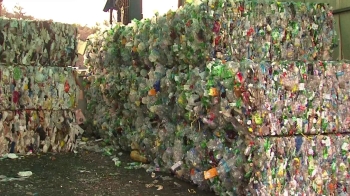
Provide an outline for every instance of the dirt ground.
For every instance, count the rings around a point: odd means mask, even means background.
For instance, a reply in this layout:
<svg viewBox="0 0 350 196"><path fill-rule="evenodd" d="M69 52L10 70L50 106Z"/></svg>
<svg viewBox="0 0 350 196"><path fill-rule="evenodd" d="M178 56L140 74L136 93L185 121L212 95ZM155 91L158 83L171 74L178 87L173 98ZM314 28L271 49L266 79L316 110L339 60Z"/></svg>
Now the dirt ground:
<svg viewBox="0 0 350 196"><path fill-rule="evenodd" d="M195 186L172 177L169 174L157 173L153 179L151 173L147 173L145 169L124 169L125 166L132 161L125 153L119 157L121 164L118 168L109 156L104 156L100 153L85 151L80 151L76 153L32 155L20 157L16 159L4 159L0 160L0 196L25 196L23 195L47 196L51 195L58 196L135 196L165 196L179 195L184 196L186 195L211 196L215 193L201 191ZM18 171L30 171L34 174L26 178L18 178ZM157 190L159 186L152 186L152 184L164 186L162 190Z"/></svg>

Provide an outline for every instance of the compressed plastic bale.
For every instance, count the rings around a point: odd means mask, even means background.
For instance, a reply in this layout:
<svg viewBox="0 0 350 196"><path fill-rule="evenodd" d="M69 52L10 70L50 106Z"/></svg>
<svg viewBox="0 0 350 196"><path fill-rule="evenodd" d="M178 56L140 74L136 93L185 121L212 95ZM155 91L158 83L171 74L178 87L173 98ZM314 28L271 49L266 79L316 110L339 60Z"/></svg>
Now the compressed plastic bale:
<svg viewBox="0 0 350 196"><path fill-rule="evenodd" d="M309 133L323 133L346 132L347 123L344 120L344 111L337 108L344 108L347 102L341 103L344 98L345 92L342 73L347 72L349 64L345 62L323 62L286 62L276 63L271 67L265 70L270 69L270 74L273 78L267 82L266 89L269 89L269 98L265 97L265 110L270 111L275 111L274 114L269 113L270 122L272 123L271 132L265 134L280 134ZM268 86L272 83L273 86L277 87L277 91L271 90L276 88ZM278 71L272 67L279 66ZM316 108L323 108L322 111Z"/></svg>
<svg viewBox="0 0 350 196"><path fill-rule="evenodd" d="M290 102L283 103L274 101L277 97L275 86L266 86L265 80L271 80L283 88L283 93L294 94L296 81L302 84L296 88L300 97L287 99L294 103L303 102L308 95L307 89L314 87L312 76L308 76L310 84L304 88L301 80L308 64L315 68L318 63L336 66L338 70L343 62L314 61L330 59L331 48L336 44L331 11L326 4L283 3L277 2L259 4L255 2L212 1L197 4L191 4L174 12L169 12L165 15L134 22L128 26L118 26L111 30L96 35L96 40L103 40L106 33L114 37L104 44L105 49L101 53L102 44L98 41L91 43L88 52L90 58L87 62L95 78L88 92L92 110L97 109L102 113L97 113L94 118L96 126L109 126L106 130L110 136L116 137L123 149L128 149L131 142L140 143L157 170L172 172L180 178L193 181L203 188L210 188L218 194L234 194L243 195L256 192L257 181L258 168L267 168L259 160L266 160L260 150L258 136L301 134L310 134L305 127L295 130L289 124L297 117L307 114L305 110L289 110ZM281 116L284 111L288 118L286 132L269 125L282 126L280 119L270 118L269 113L274 113ZM289 70L292 64L298 71L289 71L291 77L284 78L284 69ZM331 133L330 125L320 130L317 124L318 133ZM274 111L264 103L266 99L277 106ZM112 108L116 115L104 117L105 112ZM320 104L319 101L309 100L308 103ZM324 69L317 73L328 75ZM338 77L339 82L345 79ZM103 97L104 102L98 102ZM320 20L313 20L314 16Z"/></svg>
<svg viewBox="0 0 350 196"><path fill-rule="evenodd" d="M75 118L74 113L70 111L28 110L18 110L14 111L1 111L2 118L0 122L1 129L0 136L2 145L7 147L2 148L1 154L10 153L45 152L68 152L73 151L76 147L76 137L84 132L75 122Z"/></svg>
<svg viewBox="0 0 350 196"><path fill-rule="evenodd" d="M218 56L229 58L234 55L235 60L248 59L262 60L266 59L273 60L312 60L316 58L320 60L330 60L329 49L332 48L334 33L331 8L328 5L320 3L296 3L282 2L262 3L251 1L246 2L240 1L236 2L228 1L215 2L208 2L213 11L210 11L215 21L213 26L214 36L213 44L215 44L213 51ZM324 40L319 39L321 35L328 38ZM319 20L313 20L315 15ZM231 32L226 35L225 32ZM316 48L312 48L315 44Z"/></svg>
<svg viewBox="0 0 350 196"><path fill-rule="evenodd" d="M76 102L76 98L77 86L71 69L58 67L20 66L0 66L1 70L1 76L0 80L2 84L0 89L1 91L0 110L34 109L43 109L54 110L75 108Z"/></svg>
<svg viewBox="0 0 350 196"><path fill-rule="evenodd" d="M77 28L73 25L64 24L55 22L43 21L36 21L1 18L0 22L1 30L1 38L0 42L1 48L0 62L7 65L11 64L18 65L27 65L56 66L65 67L74 65L77 60Z"/></svg>
<svg viewBox="0 0 350 196"><path fill-rule="evenodd" d="M1 86L0 91L0 130L1 154L10 153L44 152L64 152L73 151L76 147L76 137L84 132L77 124L74 111L76 104L77 86L75 82L76 79L71 68L67 68L67 66L73 66L76 60L76 48L77 30L75 26L45 21L32 21L1 18L0 23L1 28L0 37L0 62L1 66L0 79Z"/></svg>
<svg viewBox="0 0 350 196"><path fill-rule="evenodd" d="M260 171L255 174L252 183L257 194L281 194L290 193L288 194L302 193L310 195L313 194L323 194L328 195L336 193L341 194L347 194L348 184L349 184L346 171L348 167L348 151L349 135L343 135L339 136L335 135L317 135L310 137L305 137L301 136L295 137L273 138L265 138L260 140L259 147L261 149L258 156L263 158L259 161L261 165L256 168Z"/></svg>

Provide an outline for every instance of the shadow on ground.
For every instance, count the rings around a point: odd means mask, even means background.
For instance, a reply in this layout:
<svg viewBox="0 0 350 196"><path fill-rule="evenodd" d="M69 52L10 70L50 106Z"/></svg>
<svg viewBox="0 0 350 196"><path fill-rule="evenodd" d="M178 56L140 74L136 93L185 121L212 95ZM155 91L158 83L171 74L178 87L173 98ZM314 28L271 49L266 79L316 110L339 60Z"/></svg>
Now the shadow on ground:
<svg viewBox="0 0 350 196"><path fill-rule="evenodd" d="M153 178L143 169L133 169L129 170L124 168L128 162L133 162L125 155L119 157L122 163L121 167L116 167L114 163L109 157L103 156L99 153L84 151L76 154L72 153L53 155L55 154L35 155L25 156L19 159L6 159L0 160L0 181L0 196L21 196L28 195L47 196L51 195L60 196L155 196L190 195L211 196L215 193L201 191L192 185L174 178L156 178L163 174L158 174ZM31 171L34 175L22 180L14 178L10 182L8 177L15 177L19 171ZM149 187L149 184L159 185L163 186L163 190L157 190L159 186L153 186Z"/></svg>

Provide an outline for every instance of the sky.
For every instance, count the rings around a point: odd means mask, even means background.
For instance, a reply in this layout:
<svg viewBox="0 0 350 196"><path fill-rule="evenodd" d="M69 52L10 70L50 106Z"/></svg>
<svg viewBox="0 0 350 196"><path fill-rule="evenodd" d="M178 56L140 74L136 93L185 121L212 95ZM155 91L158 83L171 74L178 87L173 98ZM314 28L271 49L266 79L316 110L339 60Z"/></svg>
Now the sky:
<svg viewBox="0 0 350 196"><path fill-rule="evenodd" d="M51 19L58 22L69 23L77 23L83 25L94 26L97 22L101 23L105 20L109 21L109 13L107 13L102 11L105 5L106 0L3 0L3 6L7 8L9 11L13 11L14 6L17 4L24 8L23 10L26 14L31 15L39 19ZM176 9L178 0L143 0L143 10L144 18L148 18L153 16L156 9L161 14L166 13L170 9Z"/></svg>

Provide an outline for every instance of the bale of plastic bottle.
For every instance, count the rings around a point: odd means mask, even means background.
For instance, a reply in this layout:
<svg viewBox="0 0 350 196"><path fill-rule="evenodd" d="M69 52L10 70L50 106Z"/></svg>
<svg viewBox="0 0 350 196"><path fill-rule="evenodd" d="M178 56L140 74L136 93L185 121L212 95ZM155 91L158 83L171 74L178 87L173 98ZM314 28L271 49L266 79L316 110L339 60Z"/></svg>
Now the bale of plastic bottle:
<svg viewBox="0 0 350 196"><path fill-rule="evenodd" d="M269 137L303 134L312 134L309 129L322 134L334 132L334 127L340 133L346 130L346 125L335 126L339 120L331 120L318 123L304 123L315 120L307 117L317 106L325 106L336 103L334 96L327 96L327 102L320 102L320 95L314 100L316 90L315 81L331 81L338 89L323 85L319 91L329 95L336 89L340 92L346 93L346 84L342 73L348 72L349 65L345 62L329 62L332 49L336 45L331 11L329 6L325 4L240 1L214 0L212 1L198 1L174 12L170 11L164 15L133 22L126 26L117 26L112 29L100 32L92 37L86 53L86 63L92 74L91 87L87 90L89 106L93 114L94 125L108 137L114 138L123 149L133 151L131 144L135 143L139 146L138 150L154 167L158 171L167 171L185 180L190 180L203 189L210 189L220 195L278 194L288 189L280 189L266 190L276 185L274 179L283 182L292 182L285 171L280 174L270 168L274 166L269 160L275 160L265 152L270 145L265 144ZM280 143L273 150L285 148ZM281 159L288 163L289 158L282 155ZM338 118L345 119L344 111ZM327 114L331 114L336 110L329 109ZM311 181L301 181L311 186ZM338 104L342 108L347 104ZM270 171L264 173L259 170ZM267 183L272 180L272 185Z"/></svg>

